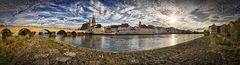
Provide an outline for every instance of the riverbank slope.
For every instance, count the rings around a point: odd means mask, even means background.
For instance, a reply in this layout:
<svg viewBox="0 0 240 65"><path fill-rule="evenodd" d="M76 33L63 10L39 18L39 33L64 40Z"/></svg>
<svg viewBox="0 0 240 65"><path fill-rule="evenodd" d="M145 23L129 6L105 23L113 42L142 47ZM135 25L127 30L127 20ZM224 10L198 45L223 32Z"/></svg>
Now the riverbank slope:
<svg viewBox="0 0 240 65"><path fill-rule="evenodd" d="M100 51L92 49L85 48L79 47L73 47L69 45L46 38L39 36L36 36L32 37L11 37L6 40L0 40L0 65L15 65L13 64L20 65L74 65L113 65L118 64L116 65L143 64L155 64L174 65L178 64L183 65L195 64L204 65L235 65L240 64L240 62L235 60L234 60L227 55L223 53L219 52L214 48L214 44L211 43L211 37L209 36L202 37L194 40L173 46L169 47L151 50L145 51L127 52L115 53Z"/></svg>

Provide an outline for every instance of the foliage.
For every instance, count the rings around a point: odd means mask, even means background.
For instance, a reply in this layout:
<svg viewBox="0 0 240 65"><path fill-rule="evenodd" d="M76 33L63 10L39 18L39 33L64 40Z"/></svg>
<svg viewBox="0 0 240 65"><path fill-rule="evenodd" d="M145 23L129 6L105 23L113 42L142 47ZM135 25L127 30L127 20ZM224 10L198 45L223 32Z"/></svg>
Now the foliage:
<svg viewBox="0 0 240 65"><path fill-rule="evenodd" d="M97 28L101 28L103 26L101 24L97 24L96 27Z"/></svg>
<svg viewBox="0 0 240 65"><path fill-rule="evenodd" d="M24 43L23 41L27 39L21 39L19 38L19 40L15 39L19 37L10 37L8 37L12 40L17 41L19 42L14 42L11 44L5 44L5 42L1 41L0 42L0 58L1 62L0 60L0 65L9 65L9 64L13 59L15 57L19 54L16 53L19 52L23 46L26 46L21 44ZM21 42L22 42L22 43L18 43Z"/></svg>
<svg viewBox="0 0 240 65"><path fill-rule="evenodd" d="M208 36L209 35L209 31L205 30L203 31L205 32L203 32L205 36Z"/></svg>
<svg viewBox="0 0 240 65"><path fill-rule="evenodd" d="M215 44L215 48L219 51L225 53L231 57L232 57L232 59L236 60L240 60L240 51L239 53L240 49L239 47L238 49L239 45L224 45L228 43L226 43L222 42L224 43L219 43Z"/></svg>
<svg viewBox="0 0 240 65"><path fill-rule="evenodd" d="M23 28L25 29L21 29L18 34L23 36L30 35L31 35L31 31L28 29Z"/></svg>
<svg viewBox="0 0 240 65"><path fill-rule="evenodd" d="M234 48L228 45L223 45L227 43L218 43L216 46L217 49L224 52L233 51L234 49Z"/></svg>
<svg viewBox="0 0 240 65"><path fill-rule="evenodd" d="M240 19L237 20L237 22L236 20L232 26L230 26L230 30L228 31L230 31L230 35L233 41L239 41L240 37Z"/></svg>
<svg viewBox="0 0 240 65"><path fill-rule="evenodd" d="M4 38L12 36L13 33L8 29L4 29L1 31L3 38Z"/></svg>
<svg viewBox="0 0 240 65"><path fill-rule="evenodd" d="M239 57L240 59L240 51L239 53L240 49L240 45L238 44L232 43L226 40L223 39L225 38L219 37L216 35L212 35L213 40L215 44L214 43L214 48L218 51L226 54L230 56L231 58L232 56L232 59L236 60L240 60Z"/></svg>

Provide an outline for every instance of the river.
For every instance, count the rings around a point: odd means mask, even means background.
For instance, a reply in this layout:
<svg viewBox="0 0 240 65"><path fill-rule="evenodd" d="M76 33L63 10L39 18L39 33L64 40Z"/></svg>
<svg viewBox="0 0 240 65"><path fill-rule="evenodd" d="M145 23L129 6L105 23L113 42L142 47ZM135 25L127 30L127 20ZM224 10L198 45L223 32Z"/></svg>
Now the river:
<svg viewBox="0 0 240 65"><path fill-rule="evenodd" d="M65 37L62 35L58 35L54 38L58 41L61 41L74 46L79 47L84 47L91 48L99 50L114 52L125 51L136 51L149 50L153 49L166 47L175 45L181 43L189 41L200 37L205 36L202 34L164 34L160 35L87 35L71 37Z"/></svg>

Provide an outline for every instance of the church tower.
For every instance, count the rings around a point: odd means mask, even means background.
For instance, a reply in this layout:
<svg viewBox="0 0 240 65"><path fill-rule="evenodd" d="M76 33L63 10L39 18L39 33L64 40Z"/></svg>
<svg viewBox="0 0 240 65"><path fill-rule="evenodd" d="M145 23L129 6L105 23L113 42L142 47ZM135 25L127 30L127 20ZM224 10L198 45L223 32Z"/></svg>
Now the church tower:
<svg viewBox="0 0 240 65"><path fill-rule="evenodd" d="M93 14L92 21L92 26L96 26L95 14L94 16Z"/></svg>
<svg viewBox="0 0 240 65"><path fill-rule="evenodd" d="M139 22L139 26L140 28L142 24L140 20Z"/></svg>
<svg viewBox="0 0 240 65"><path fill-rule="evenodd" d="M92 19L89 19L89 23L88 28L90 29L92 25Z"/></svg>

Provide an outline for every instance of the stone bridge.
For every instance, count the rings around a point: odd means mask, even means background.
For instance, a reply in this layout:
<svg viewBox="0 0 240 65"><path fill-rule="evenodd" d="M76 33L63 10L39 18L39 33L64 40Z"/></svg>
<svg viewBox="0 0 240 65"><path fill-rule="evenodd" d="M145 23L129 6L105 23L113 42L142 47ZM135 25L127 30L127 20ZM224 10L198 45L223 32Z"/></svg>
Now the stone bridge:
<svg viewBox="0 0 240 65"><path fill-rule="evenodd" d="M1 26L0 29L1 32L3 29L7 29L11 30L12 33L13 31L13 35L18 35L19 31L23 29L27 29L30 30L30 31L35 33L35 36L37 34L41 34L45 33L53 35L59 34L60 33L68 36L71 35L79 35L85 33L85 31L81 30L72 29L62 28L46 27L34 26Z"/></svg>

